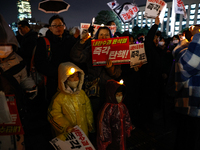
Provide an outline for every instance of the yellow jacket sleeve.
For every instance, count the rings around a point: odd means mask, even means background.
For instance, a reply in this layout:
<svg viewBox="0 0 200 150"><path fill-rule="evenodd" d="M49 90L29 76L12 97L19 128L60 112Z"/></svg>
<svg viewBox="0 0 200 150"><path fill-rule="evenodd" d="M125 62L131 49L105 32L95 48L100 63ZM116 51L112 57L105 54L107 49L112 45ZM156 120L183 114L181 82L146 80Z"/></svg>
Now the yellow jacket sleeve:
<svg viewBox="0 0 200 150"><path fill-rule="evenodd" d="M61 101L63 97L60 96L62 95L58 95L53 101L49 108L48 113L48 119L49 121L53 126L57 132L56 135L63 133L64 133L68 132L66 131L67 129L69 133L71 131L69 130L73 128L73 126L69 120L65 117L62 111L62 105L60 99Z"/></svg>

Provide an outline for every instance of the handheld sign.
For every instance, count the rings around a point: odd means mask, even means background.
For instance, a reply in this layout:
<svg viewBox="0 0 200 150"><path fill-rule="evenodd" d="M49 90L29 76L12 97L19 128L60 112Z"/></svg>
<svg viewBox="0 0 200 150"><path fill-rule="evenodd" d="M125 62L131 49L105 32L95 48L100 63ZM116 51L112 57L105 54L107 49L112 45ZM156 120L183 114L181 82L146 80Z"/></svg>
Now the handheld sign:
<svg viewBox="0 0 200 150"><path fill-rule="evenodd" d="M146 53L145 52L144 47L144 43L140 43L138 44L133 44L129 46L130 52L130 66L131 68L140 64L141 61L143 64L147 63Z"/></svg>
<svg viewBox="0 0 200 150"><path fill-rule="evenodd" d="M19 116L16 102L15 95L5 95L7 100L7 106L8 106L11 117L11 122L3 123L0 124L0 135L15 135L24 134L24 130L23 130L21 122Z"/></svg>
<svg viewBox="0 0 200 150"><path fill-rule="evenodd" d="M121 37L105 39L92 40L92 58L93 66L101 66L106 65L106 60L110 59L114 65L117 64L129 64L130 62L130 58L129 41L129 37L127 36L123 36L125 37Z"/></svg>
<svg viewBox="0 0 200 150"><path fill-rule="evenodd" d="M67 137L65 141L63 141L58 138L57 137L51 140L50 142L55 149L56 150L95 150L95 149L88 138L85 134L81 129L79 126L75 126L73 131L67 135Z"/></svg>
<svg viewBox="0 0 200 150"><path fill-rule="evenodd" d="M160 15L160 14L163 9L164 8L166 7L166 3L162 0L147 0L146 4L144 17L147 18L151 18L155 19L156 17Z"/></svg>

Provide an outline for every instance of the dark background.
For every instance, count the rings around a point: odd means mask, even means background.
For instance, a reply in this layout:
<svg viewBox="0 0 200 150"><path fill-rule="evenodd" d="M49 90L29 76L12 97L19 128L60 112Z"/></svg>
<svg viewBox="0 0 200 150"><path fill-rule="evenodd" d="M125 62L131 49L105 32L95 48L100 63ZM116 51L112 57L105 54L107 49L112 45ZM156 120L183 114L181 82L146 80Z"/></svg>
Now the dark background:
<svg viewBox="0 0 200 150"><path fill-rule="evenodd" d="M98 13L102 10L112 10L108 7L107 3L112 1L114 0L63 0L66 2L71 5L70 6L67 12L63 12L59 14L59 15L63 17L67 27L69 28L75 26L80 26L80 23L89 23L91 22L93 17L96 17ZM0 12L8 23L17 22L17 17L18 13L17 9L16 0L0 0ZM48 23L49 18L54 14L47 14L39 10L38 9L38 5L41 0L31 0L32 19L33 18L37 19L36 20L36 21L40 21L46 23ZM146 5L146 0L136 0L134 1L137 6ZM125 3L126 2L132 2L130 3L134 2L130 0L117 0L117 2L121 5Z"/></svg>

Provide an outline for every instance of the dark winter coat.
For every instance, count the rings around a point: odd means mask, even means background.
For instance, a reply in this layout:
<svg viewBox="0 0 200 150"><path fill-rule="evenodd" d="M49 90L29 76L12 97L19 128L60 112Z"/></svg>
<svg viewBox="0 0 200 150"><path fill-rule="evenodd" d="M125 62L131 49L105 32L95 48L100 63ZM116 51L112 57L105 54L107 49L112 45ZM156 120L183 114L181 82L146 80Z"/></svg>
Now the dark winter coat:
<svg viewBox="0 0 200 150"><path fill-rule="evenodd" d="M106 102L103 108L100 113L99 117L98 130L97 141L98 149L101 150L109 149L110 150L125 150L126 148L126 137L129 137L130 135L131 130L133 130L134 126L132 125L128 110L124 104L122 102L118 103L115 96L117 89L121 86L118 81L112 80L108 80L107 84L106 85ZM123 94L123 99L124 97L124 92Z"/></svg>
<svg viewBox="0 0 200 150"><path fill-rule="evenodd" d="M50 98L56 93L58 85L58 67L60 63L66 62L70 61L70 56L69 58L71 47L73 46L74 42L73 38L70 38L66 31L63 33L62 38L59 37L55 35L49 30L46 32L46 36L49 40L50 44L50 50L51 54L50 57L48 57L46 48L46 44L44 38L42 37L38 38L37 45L34 58L35 66L38 71L46 76L47 76L47 94L48 98ZM48 99L49 102L52 99Z"/></svg>
<svg viewBox="0 0 200 150"><path fill-rule="evenodd" d="M38 37L37 32L36 32L31 29L28 33L23 36L21 42L18 44L20 44L20 48L18 53L23 59L26 63L27 67L27 72L29 76L30 68L31 60L33 52L34 49L37 43L37 41Z"/></svg>

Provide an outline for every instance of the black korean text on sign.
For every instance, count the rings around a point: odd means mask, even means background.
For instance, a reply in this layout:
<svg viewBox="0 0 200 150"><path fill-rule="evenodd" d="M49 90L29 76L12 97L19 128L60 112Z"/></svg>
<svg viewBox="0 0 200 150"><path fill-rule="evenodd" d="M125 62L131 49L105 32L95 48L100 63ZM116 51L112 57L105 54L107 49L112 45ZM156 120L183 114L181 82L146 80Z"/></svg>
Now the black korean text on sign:
<svg viewBox="0 0 200 150"><path fill-rule="evenodd" d="M139 60L144 60L145 58L145 53L143 53L139 55Z"/></svg>
<svg viewBox="0 0 200 150"><path fill-rule="evenodd" d="M137 56L138 58L139 54L139 51L137 50L138 51L133 51L131 55L131 57L135 58Z"/></svg>
<svg viewBox="0 0 200 150"><path fill-rule="evenodd" d="M154 9L157 11L158 11L160 7L161 6L156 4L150 3L148 3L150 4L146 7L151 10Z"/></svg>
<svg viewBox="0 0 200 150"><path fill-rule="evenodd" d="M72 140L74 141L70 141L71 146L71 150L72 149L78 148L78 149L82 147L78 141L76 140Z"/></svg>
<svg viewBox="0 0 200 150"><path fill-rule="evenodd" d="M69 133L67 136L66 141L76 139L76 138L73 133Z"/></svg>

